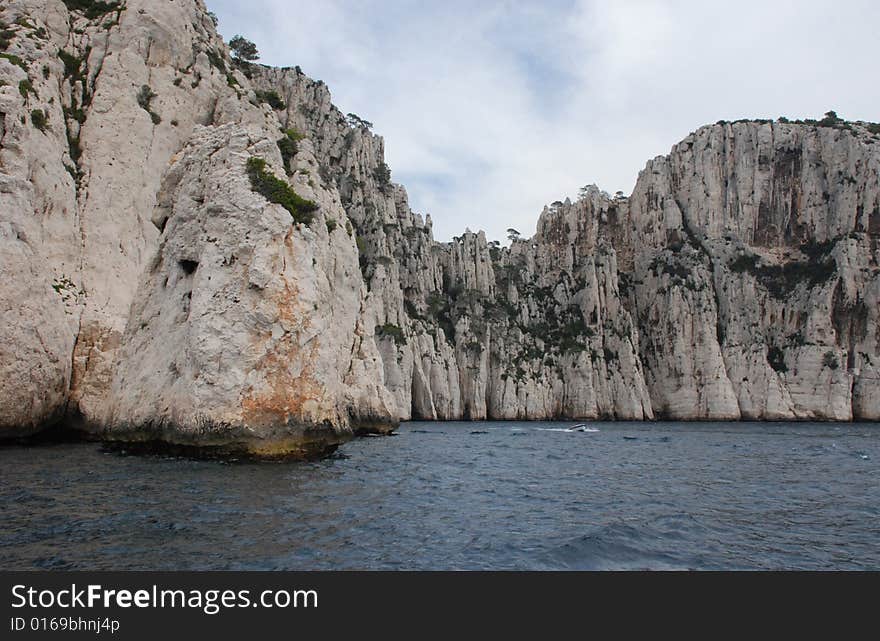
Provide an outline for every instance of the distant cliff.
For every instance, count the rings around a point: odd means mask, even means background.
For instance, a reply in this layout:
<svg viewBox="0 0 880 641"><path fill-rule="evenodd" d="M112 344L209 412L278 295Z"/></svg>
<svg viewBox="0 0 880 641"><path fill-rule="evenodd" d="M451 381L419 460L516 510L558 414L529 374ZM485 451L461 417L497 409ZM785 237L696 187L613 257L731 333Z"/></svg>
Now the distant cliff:
<svg viewBox="0 0 880 641"><path fill-rule="evenodd" d="M411 212L404 187L391 182L381 140L364 121L335 109L326 86L295 70L233 62L201 0L109 3L15 0L0 5L0 153L0 301L0 434L22 436L60 422L98 436L276 455L319 455L356 432L386 432L405 419L880 419L878 328L880 201L880 127L828 117L817 122L747 121L706 126L645 167L630 198L609 197L595 188L545 209L532 239L514 239L508 248L469 231L449 244L433 241L430 218Z"/></svg>

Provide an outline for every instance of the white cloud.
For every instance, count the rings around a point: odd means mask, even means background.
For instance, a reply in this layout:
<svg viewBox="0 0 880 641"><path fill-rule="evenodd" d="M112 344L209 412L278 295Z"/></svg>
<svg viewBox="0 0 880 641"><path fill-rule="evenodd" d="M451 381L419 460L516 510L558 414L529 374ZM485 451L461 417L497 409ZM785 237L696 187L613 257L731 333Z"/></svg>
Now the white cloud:
<svg viewBox="0 0 880 641"><path fill-rule="evenodd" d="M386 140L386 152L396 180L406 185L414 209L433 214L436 237L445 240L467 228L485 229L490 237L503 238L509 226L530 235L544 203L576 194L578 186L594 182L609 191L630 191L643 164L704 123L743 117L818 116L832 108L850 119L880 120L876 61L880 59L880 42L875 33L880 6L866 0L814 1L748 0L734 4L688 0L558 0L554 2L445 2L324 0L317 2L208 0L227 37L239 32L256 41L267 64L300 65L305 72L328 83L338 106L371 120Z"/></svg>

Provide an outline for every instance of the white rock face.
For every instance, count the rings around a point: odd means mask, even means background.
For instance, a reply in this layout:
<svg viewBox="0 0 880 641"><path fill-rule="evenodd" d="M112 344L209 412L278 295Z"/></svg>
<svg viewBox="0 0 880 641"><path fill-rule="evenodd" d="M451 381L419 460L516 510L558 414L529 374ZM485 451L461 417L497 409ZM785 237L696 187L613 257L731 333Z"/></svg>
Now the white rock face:
<svg viewBox="0 0 880 641"><path fill-rule="evenodd" d="M110 425L139 437L204 446L231 447L263 455L319 453L337 442L365 419L390 424L375 344L365 338L360 315L364 297L354 242L340 226L328 233L330 215L346 220L338 201L324 189L299 187L300 194L315 200L321 207L312 224L293 224L291 213L254 192L244 169L248 157L269 158L273 174L285 175L275 140L253 135L236 124L198 129L166 174L154 220L165 229L158 251L139 290L122 343L111 391ZM312 164L307 148L296 157L301 166Z"/></svg>
<svg viewBox="0 0 880 641"><path fill-rule="evenodd" d="M287 105L280 119L313 140L321 174L336 188L357 235L363 275L369 287L368 310L379 330L377 336L384 365L386 386L395 398L399 418L451 419L648 418L654 417L638 354L638 336L630 314L620 302L612 234L599 228L601 198L574 205L561 203L544 214L535 240L517 242L511 250L487 241L484 235L468 232L448 245L433 241L430 220L410 211L403 187L382 180L384 142L359 121L344 117L332 104L326 87L307 78L298 70L260 69L252 81L263 91L277 90Z"/></svg>
<svg viewBox="0 0 880 641"><path fill-rule="evenodd" d="M361 261L377 323L396 339L380 338L388 386L397 399L401 418L541 418L570 417L705 419L872 419L878 417L874 399L876 347L876 237L880 232L878 128L832 120L819 123L743 122L705 127L675 147L671 155L650 161L630 198L610 198L593 189L576 203L558 202L543 212L536 237L504 249L468 232L448 245L433 242L428 221L410 211L402 187L377 183L383 142L356 121L350 123L333 107L326 88L295 71L266 70L253 80L265 90L276 87L288 103L281 119L314 139L323 173L334 179L359 238Z"/></svg>
<svg viewBox="0 0 880 641"><path fill-rule="evenodd" d="M880 136L864 125L829 121L820 125L749 122L706 126L675 147L670 156L652 160L640 177L631 201L624 252L636 286L628 305L638 317L644 363L656 412L674 418L821 419L836 420L877 419L876 370L878 307L874 304L878 283L877 235L880 231Z"/></svg>
<svg viewBox="0 0 880 641"><path fill-rule="evenodd" d="M15 34L0 64L0 285L0 436L22 436L60 421L113 439L149 440L269 455L317 455L357 431L387 432L399 419L435 419L880 419L879 331L880 137L876 126L828 119L820 123L740 122L706 126L645 167L630 198L611 198L595 189L544 209L534 238L503 246L469 230L449 244L434 242L430 217L411 212L404 187L391 182L382 141L365 122L338 112L326 87L294 69L234 66L201 0L128 0L124 9L96 16L68 11L62 0L14 0L0 4L0 17ZM320 207L309 224L295 222L288 211L255 192L244 167L249 157L262 157L273 174ZM276 111L260 101L274 91L285 104ZM276 143L290 129L286 158Z"/></svg>
<svg viewBox="0 0 880 641"><path fill-rule="evenodd" d="M235 133L223 129L222 140L248 139L279 167L280 124L274 112L256 101L246 78L235 69L201 1L161 2L130 0L124 10L91 17L68 11L62 1L19 0L0 6L5 23L22 22L9 50L16 64L0 58L2 142L2 215L4 330L0 376L0 431L7 436L27 434L63 418L84 429L131 438L161 438L185 444L204 439L224 446L253 437L253 449L277 452L299 448L301 433L311 425L323 441L329 431L343 436L353 430L386 431L398 412L389 410L371 325L362 313L363 293L354 238L346 233L345 211L320 188L307 140L293 161L296 189L322 203L316 232L290 233L296 260L281 256L286 269L276 269L279 256L270 243L255 251L254 265L238 287L272 294L275 306L284 306L277 289L283 282L313 296L309 309L296 297L282 313L311 328L288 340L302 341L299 371L273 339L260 360L243 352L241 364L201 386L177 379L170 361L164 379L154 370L130 370L129 361L146 366L142 358L167 359L168 350L197 354L185 341L197 328L162 327L169 335L146 333L140 313L181 301L157 301L143 280L167 247L183 247L199 238L191 194L186 189L209 188L201 182L180 186L180 171L209 180L217 157L200 155L214 140L201 127L239 126ZM265 340L263 325L233 325L241 335L220 338L230 343ZM167 231L181 237L162 237L153 220L170 221L170 211L180 215ZM229 243L240 242L234 210L227 208ZM309 393L305 369L323 372L320 389ZM31 122L30 111L40 106L49 115L41 130ZM246 186L233 198L262 200ZM122 336L128 323L130 341L144 351L134 354ZM217 394L239 387L224 403L217 403ZM225 171L232 174L245 181L244 165ZM245 431L228 438L219 433L242 426ZM19 81L31 82L31 92L19 91ZM339 225L334 234L328 233L331 218ZM243 380L244 366L255 367ZM291 395L283 404L277 394ZM319 341L308 332L324 333Z"/></svg>
<svg viewBox="0 0 880 641"><path fill-rule="evenodd" d="M129 0L116 25L112 25L113 14L89 21L72 12L73 25L84 33L72 33L66 48L82 60L81 79L68 78L70 109L82 109L86 115L84 123L69 122L70 135L82 151L77 165L82 175L78 196L79 218L82 232L81 279L86 292L75 353L71 403L86 424L103 424L105 416L104 400L116 360L116 354L140 277L156 250L159 231L149 222L163 176L173 155L181 149L196 126L230 122L261 123L267 117L245 101L243 107L230 83L223 42L216 34L201 2L154 2L147 0ZM154 96L146 102L141 96L145 86Z"/></svg>
<svg viewBox="0 0 880 641"><path fill-rule="evenodd" d="M224 51L201 2L154 2L130 0L122 12L113 11L89 19L80 12L69 12L62 0L17 0L0 5L0 19L16 28L6 60L0 58L0 111L3 115L0 179L3 184L3 273L8 276L0 295L9 304L2 342L4 351L0 375L0 429L7 433L29 431L68 414L94 424L103 421L102 406L122 332L143 267L155 252L158 234L149 221L162 175L172 154L181 148L196 123L211 123L222 99L230 93L227 76L210 66L205 51ZM143 85L156 94L148 106L155 116L137 102ZM42 132L31 115L37 111L45 113ZM29 83L29 91L22 91L20 82Z"/></svg>
<svg viewBox="0 0 880 641"><path fill-rule="evenodd" d="M61 95L56 75L61 66L55 54L68 40L66 12L60 2L31 2L0 4L0 17L15 33L5 59L0 57L0 247L0 310L0 435L27 435L61 419L65 412L71 377L71 357L76 339L84 292L80 272L81 231L73 179L66 169L67 148Z"/></svg>

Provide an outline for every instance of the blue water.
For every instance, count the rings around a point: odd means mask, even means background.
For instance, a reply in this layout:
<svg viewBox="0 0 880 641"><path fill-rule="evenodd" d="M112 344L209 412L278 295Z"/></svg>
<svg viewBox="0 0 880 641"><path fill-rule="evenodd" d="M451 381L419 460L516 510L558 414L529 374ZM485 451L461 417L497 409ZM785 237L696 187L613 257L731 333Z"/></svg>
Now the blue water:
<svg viewBox="0 0 880 641"><path fill-rule="evenodd" d="M313 463L238 464L120 455L86 443L0 447L0 568L5 569L853 569L880 569L880 425L637 423L597 424L598 434L555 431L571 423L408 423L393 437L360 439L344 445L332 459Z"/></svg>

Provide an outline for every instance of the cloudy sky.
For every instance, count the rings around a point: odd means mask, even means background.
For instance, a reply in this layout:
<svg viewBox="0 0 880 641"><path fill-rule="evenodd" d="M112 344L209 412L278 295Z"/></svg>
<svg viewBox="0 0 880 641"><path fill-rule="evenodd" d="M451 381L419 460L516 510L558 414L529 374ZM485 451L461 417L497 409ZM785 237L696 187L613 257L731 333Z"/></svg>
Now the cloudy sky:
<svg viewBox="0 0 880 641"><path fill-rule="evenodd" d="M206 0L227 40L239 32L257 43L263 63L281 66L300 65L307 74L328 84L338 107L375 123L374 131L385 137L387 158L395 181L406 185L414 210L432 214L436 238L446 240L467 228L486 230L490 238L503 239L508 226L530 236L544 204L576 195L580 186L593 183L610 192L630 192L647 159L667 153L673 144L703 124L746 117L816 117L833 108L844 118L880 121L880 4L873 0L741 0L736 3L689 0L421 0Z"/></svg>

